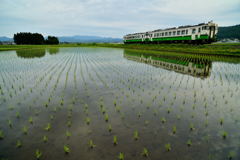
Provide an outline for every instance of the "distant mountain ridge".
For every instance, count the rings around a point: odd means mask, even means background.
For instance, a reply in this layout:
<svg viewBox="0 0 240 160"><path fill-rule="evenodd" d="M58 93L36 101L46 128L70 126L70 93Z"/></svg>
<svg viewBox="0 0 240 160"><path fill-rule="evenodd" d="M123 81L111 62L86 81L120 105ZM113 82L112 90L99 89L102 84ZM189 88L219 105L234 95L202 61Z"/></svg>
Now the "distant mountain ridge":
<svg viewBox="0 0 240 160"><path fill-rule="evenodd" d="M10 37L2 36L4 37L0 37L0 41L4 42L9 41L13 41L13 38L8 38Z"/></svg>
<svg viewBox="0 0 240 160"><path fill-rule="evenodd" d="M76 35L78 36L64 36L58 37L60 42L64 42L77 43L75 42L84 43L94 43L92 42L101 43L99 42L104 43L117 43L122 42L122 38L116 38L108 37L92 36L80 36Z"/></svg>

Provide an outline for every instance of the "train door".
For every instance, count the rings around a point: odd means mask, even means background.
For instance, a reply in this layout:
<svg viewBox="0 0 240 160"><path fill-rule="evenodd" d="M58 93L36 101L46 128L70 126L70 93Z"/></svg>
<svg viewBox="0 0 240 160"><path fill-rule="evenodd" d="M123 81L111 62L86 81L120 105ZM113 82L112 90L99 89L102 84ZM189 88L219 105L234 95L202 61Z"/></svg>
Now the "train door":
<svg viewBox="0 0 240 160"><path fill-rule="evenodd" d="M209 29L209 38L212 38L210 39L214 38L215 34L215 26L210 26Z"/></svg>
<svg viewBox="0 0 240 160"><path fill-rule="evenodd" d="M196 28L192 28L192 32L191 37L192 40L196 40Z"/></svg>
<svg viewBox="0 0 240 160"><path fill-rule="evenodd" d="M145 35L144 40L145 42L149 42L149 35L148 31Z"/></svg>

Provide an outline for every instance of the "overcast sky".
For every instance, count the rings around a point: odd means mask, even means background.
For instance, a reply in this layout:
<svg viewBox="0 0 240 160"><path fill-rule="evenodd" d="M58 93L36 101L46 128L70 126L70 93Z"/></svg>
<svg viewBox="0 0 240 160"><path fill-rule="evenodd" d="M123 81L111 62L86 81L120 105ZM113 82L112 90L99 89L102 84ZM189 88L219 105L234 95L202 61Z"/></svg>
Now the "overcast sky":
<svg viewBox="0 0 240 160"><path fill-rule="evenodd" d="M36 32L41 33L45 36L50 35L60 36L83 35L94 35L110 37L121 37L127 33L147 31L160 28L173 27L181 25L196 24L212 20L221 26L226 26L240 24L240 0L0 0L0 36L5 36L12 37L15 32Z"/></svg>

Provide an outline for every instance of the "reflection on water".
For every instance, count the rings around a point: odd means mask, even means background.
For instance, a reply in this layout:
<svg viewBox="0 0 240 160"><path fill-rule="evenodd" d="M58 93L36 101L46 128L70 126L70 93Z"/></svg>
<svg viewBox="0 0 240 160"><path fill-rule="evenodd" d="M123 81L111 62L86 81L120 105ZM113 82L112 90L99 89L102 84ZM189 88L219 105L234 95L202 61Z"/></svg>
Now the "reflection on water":
<svg viewBox="0 0 240 160"><path fill-rule="evenodd" d="M54 55L59 53L60 49L58 48L40 48L38 49L24 49L16 50L16 53L18 57L25 58L40 58L45 56L47 51L50 55Z"/></svg>
<svg viewBox="0 0 240 160"><path fill-rule="evenodd" d="M16 50L16 53L18 57L25 58L40 58L45 56L46 52L45 47L44 49L42 48L40 49L28 49Z"/></svg>
<svg viewBox="0 0 240 160"><path fill-rule="evenodd" d="M186 58L182 57L166 56L161 55L157 56L150 56L146 54L136 54L136 52L132 51L126 51L125 49L124 56L124 57L130 60L132 60L149 64L154 66L163 68L165 69L174 71L180 73L191 75L191 76L205 78L210 76L212 62L208 60L202 60L195 58Z"/></svg>
<svg viewBox="0 0 240 160"><path fill-rule="evenodd" d="M56 54L59 53L59 48L48 48L48 51L50 55Z"/></svg>

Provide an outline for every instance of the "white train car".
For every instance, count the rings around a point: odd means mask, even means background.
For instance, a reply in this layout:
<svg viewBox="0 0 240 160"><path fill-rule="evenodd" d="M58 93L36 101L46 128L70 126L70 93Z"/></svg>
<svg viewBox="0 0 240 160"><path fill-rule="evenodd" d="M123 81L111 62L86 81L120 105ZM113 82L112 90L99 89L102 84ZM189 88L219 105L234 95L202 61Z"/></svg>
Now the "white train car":
<svg viewBox="0 0 240 160"><path fill-rule="evenodd" d="M215 41L217 32L218 32L218 25L216 24L211 21L207 23L203 23L196 25L180 26L176 28L175 26L174 28L160 29L156 30L147 32L137 33L125 35L123 38L125 44L132 43L210 43L214 41Z"/></svg>

